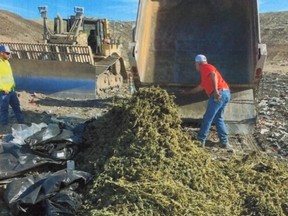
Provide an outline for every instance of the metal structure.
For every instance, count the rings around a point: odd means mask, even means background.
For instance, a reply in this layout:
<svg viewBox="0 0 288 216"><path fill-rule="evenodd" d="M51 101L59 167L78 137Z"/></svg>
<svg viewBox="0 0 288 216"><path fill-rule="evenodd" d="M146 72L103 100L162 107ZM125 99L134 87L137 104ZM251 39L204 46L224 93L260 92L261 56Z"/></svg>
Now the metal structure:
<svg viewBox="0 0 288 216"><path fill-rule="evenodd" d="M38 91L46 93L51 93L60 92L64 95L72 95L81 94L85 97L90 94L89 98L101 97L103 93L114 88L121 88L123 82L127 77L124 62L120 54L120 43L111 36L109 30L109 23L107 19L101 19L89 18L84 16L84 8L78 7L74 8L75 15L63 20L60 15L54 18L54 31L51 31L48 26L48 6L41 6L37 8L43 20L43 43L22 43L0 42L9 45L12 52L11 65L14 71L16 78L22 79L21 84L27 83L23 90L34 91Z"/></svg>
<svg viewBox="0 0 288 216"><path fill-rule="evenodd" d="M262 71L267 54L266 45L261 43L259 27L259 20L257 0L175 0L171 1L163 0L140 0L136 25L134 32L134 47L133 54L136 59L132 68L135 84L139 86L159 85L176 96L176 102L179 106L183 119L189 121L200 120L205 112L207 97L204 93L196 95L182 95L180 90L194 87L199 83L200 79L199 73L195 70L194 57L198 54L204 54L208 57L208 61L216 66L230 85L232 92L232 101L227 109L225 118L231 133L252 133L256 121L255 93L262 76Z"/></svg>

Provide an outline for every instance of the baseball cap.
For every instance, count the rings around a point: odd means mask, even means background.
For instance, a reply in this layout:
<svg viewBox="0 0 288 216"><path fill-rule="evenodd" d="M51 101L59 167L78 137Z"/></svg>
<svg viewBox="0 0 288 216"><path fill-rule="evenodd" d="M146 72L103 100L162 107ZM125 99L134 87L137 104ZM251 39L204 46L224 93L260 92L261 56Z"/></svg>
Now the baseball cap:
<svg viewBox="0 0 288 216"><path fill-rule="evenodd" d="M1 44L0 47L0 52L12 53L11 52L11 51L8 45L5 45Z"/></svg>
<svg viewBox="0 0 288 216"><path fill-rule="evenodd" d="M195 62L207 62L207 60L206 56L205 56L201 54L197 55L195 58Z"/></svg>

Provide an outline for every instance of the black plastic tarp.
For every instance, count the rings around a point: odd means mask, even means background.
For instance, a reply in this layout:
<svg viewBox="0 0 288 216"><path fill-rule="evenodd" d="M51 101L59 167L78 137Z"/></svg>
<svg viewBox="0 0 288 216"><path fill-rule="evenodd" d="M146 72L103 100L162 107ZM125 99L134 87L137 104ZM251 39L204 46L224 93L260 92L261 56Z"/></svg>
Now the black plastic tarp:
<svg viewBox="0 0 288 216"><path fill-rule="evenodd" d="M4 196L5 201L14 215L33 216L40 216L77 215L76 213L81 205L81 197L74 191L80 186L87 183L92 179L92 175L83 171L71 170L61 170L55 173L48 173L31 176L15 180L8 184Z"/></svg>
<svg viewBox="0 0 288 216"><path fill-rule="evenodd" d="M77 125L75 128L70 128L63 124L47 124L42 123L38 125L33 124L29 127L25 125L14 125L12 128L12 136L10 140L6 142L0 142L0 180L18 176L33 168L46 164L60 164L65 161L73 158L77 153L82 140L82 135L84 127L84 124Z"/></svg>
<svg viewBox="0 0 288 216"><path fill-rule="evenodd" d="M74 128L72 128L63 123L59 124L50 124L46 125L42 123L43 124L35 125L35 124L30 127L22 127L21 125L17 125L12 128L14 138L12 142L18 141L16 142L21 145L25 144L29 145L32 150L36 153L44 157L48 157L53 159L68 160L73 158L78 151L79 146L82 141L83 126L79 125Z"/></svg>
<svg viewBox="0 0 288 216"><path fill-rule="evenodd" d="M52 159L48 158L45 158L32 153L30 147L27 145L23 145L21 146L16 144L10 143L1 143L0 148L0 180L10 178L25 173L26 171L39 166L42 165L50 163L51 164L60 164L60 161L56 161Z"/></svg>
<svg viewBox="0 0 288 216"><path fill-rule="evenodd" d="M32 150L46 157L49 157L55 159L62 159L64 160L71 159L74 157L78 150L77 144L73 141L74 133L70 130L66 129L57 124L49 124L48 127L44 127L39 131L25 139L24 142L30 146Z"/></svg>

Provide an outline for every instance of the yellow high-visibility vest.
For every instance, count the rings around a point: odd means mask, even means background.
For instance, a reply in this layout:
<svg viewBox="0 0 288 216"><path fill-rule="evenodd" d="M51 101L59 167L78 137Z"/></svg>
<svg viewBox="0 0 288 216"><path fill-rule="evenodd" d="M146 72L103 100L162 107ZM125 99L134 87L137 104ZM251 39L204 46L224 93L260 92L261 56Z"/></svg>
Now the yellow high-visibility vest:
<svg viewBox="0 0 288 216"><path fill-rule="evenodd" d="M8 60L4 60L0 58L0 91L12 91L15 86L15 82L13 76L12 70L10 64Z"/></svg>

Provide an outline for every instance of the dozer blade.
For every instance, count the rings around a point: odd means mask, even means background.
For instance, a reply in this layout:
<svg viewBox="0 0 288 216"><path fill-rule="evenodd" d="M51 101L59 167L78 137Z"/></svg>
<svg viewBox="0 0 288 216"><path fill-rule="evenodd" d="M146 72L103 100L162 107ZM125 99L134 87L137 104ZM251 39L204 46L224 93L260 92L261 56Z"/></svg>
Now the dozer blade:
<svg viewBox="0 0 288 216"><path fill-rule="evenodd" d="M91 65L87 64L83 64L67 62L51 61L47 60L43 61L22 59L23 60L16 59L11 60L11 65L14 71L15 78L17 90L23 90L29 92L34 92L47 94L60 97L66 97L94 99L95 97L95 67Z"/></svg>
<svg viewBox="0 0 288 216"><path fill-rule="evenodd" d="M98 97L95 93L108 88L121 87L123 82L123 78L120 74L126 74L121 72L121 68L116 71L117 60L122 67L123 60L119 56L102 59L98 62L94 62L94 57L89 46L80 46L52 44L38 44L18 43L0 42L2 44L7 44L10 48L12 52L12 57L10 60L11 66L13 70L17 86L17 90L24 90L30 92L36 92L59 96L60 97L88 98L90 99ZM107 81L107 85L103 87L103 83Z"/></svg>

